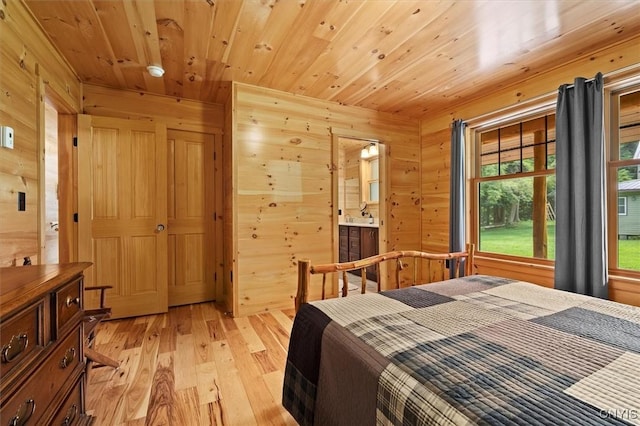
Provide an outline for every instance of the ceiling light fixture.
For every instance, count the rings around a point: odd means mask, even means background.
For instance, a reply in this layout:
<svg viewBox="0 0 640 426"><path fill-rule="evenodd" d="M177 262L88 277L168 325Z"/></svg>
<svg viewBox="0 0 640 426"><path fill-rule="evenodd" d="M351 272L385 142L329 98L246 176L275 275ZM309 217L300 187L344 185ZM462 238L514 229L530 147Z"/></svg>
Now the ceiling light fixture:
<svg viewBox="0 0 640 426"><path fill-rule="evenodd" d="M164 70L161 66L153 65L148 65L147 70L151 76L156 77L162 77L165 71Z"/></svg>
<svg viewBox="0 0 640 426"><path fill-rule="evenodd" d="M369 153L368 148L366 145L364 148L362 148L360 157L363 159L367 159L369 157Z"/></svg>
<svg viewBox="0 0 640 426"><path fill-rule="evenodd" d="M378 147L377 144L373 143L369 146L368 152L369 150L369 156L371 157L375 157L379 155Z"/></svg>
<svg viewBox="0 0 640 426"><path fill-rule="evenodd" d="M373 143L371 143L363 148L361 151L361 155L359 156L363 159L366 159L371 157L375 157L379 155L377 144Z"/></svg>

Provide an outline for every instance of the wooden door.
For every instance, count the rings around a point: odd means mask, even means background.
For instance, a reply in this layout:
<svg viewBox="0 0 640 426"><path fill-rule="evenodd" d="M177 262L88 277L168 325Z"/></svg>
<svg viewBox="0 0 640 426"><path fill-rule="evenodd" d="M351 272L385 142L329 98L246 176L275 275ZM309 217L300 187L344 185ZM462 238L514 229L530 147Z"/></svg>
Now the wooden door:
<svg viewBox="0 0 640 426"><path fill-rule="evenodd" d="M78 115L78 155L79 161L78 202L79 260L94 262L93 266L86 273L85 285L112 285L113 289L107 291L107 303L112 307L113 317L130 317L167 311L167 230L167 188L167 155L166 128L161 124L141 121ZM86 306L91 307L97 304L93 292L86 292L85 297Z"/></svg>
<svg viewBox="0 0 640 426"><path fill-rule="evenodd" d="M214 214L215 206L214 145L215 139L214 135L180 131L168 130L168 266L169 270L168 277L169 305L173 306L214 300L216 295L214 278L215 270L215 229Z"/></svg>

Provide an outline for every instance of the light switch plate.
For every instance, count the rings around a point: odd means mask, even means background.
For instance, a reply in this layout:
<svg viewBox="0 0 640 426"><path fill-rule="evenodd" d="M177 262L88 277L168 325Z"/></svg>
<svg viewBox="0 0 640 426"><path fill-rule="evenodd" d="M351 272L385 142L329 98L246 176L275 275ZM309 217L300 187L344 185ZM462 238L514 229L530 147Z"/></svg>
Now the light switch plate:
<svg viewBox="0 0 640 426"><path fill-rule="evenodd" d="M0 126L0 146L5 147L9 149L14 149L14 132L13 128L6 126Z"/></svg>

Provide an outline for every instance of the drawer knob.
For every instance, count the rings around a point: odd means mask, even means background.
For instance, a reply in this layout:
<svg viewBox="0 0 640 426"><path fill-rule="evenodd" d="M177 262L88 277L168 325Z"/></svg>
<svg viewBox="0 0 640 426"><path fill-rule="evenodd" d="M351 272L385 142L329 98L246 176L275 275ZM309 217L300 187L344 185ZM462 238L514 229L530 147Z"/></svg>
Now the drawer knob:
<svg viewBox="0 0 640 426"><path fill-rule="evenodd" d="M77 404L73 404L67 411L66 416L63 420L61 424L63 426L68 426L72 424L76 417L78 410Z"/></svg>
<svg viewBox="0 0 640 426"><path fill-rule="evenodd" d="M28 337L27 333L23 332L13 336L8 344L4 345L1 352L1 357L2 363L8 363L12 361L16 358L27 348L28 344Z"/></svg>
<svg viewBox="0 0 640 426"><path fill-rule="evenodd" d="M31 417L35 411L36 407L35 401L33 399L29 399L22 403L16 412L16 414L9 422L9 426L21 426L26 424Z"/></svg>
<svg viewBox="0 0 640 426"><path fill-rule="evenodd" d="M72 347L67 350L64 357L62 359L60 363L60 368L64 369L70 365L74 360L76 355L76 349Z"/></svg>
<svg viewBox="0 0 640 426"><path fill-rule="evenodd" d="M72 296L67 296L66 301L66 306L69 307L74 304L79 306L80 300L79 296L74 298L70 297Z"/></svg>

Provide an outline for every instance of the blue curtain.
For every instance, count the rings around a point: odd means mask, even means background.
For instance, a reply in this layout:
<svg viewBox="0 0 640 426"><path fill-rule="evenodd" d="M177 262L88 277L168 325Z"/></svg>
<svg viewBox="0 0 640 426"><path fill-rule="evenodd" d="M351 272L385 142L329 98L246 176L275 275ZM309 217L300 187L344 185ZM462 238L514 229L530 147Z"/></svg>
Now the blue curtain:
<svg viewBox="0 0 640 426"><path fill-rule="evenodd" d="M465 140L464 136L466 124L461 120L457 120L452 123L451 141L450 182L450 213L449 248L450 252L456 252L465 250L465 163L464 150ZM464 275L464 261L458 266L454 260L450 267L450 274L452 279L454 275L456 266L460 268L460 276Z"/></svg>
<svg viewBox="0 0 640 426"><path fill-rule="evenodd" d="M555 288L608 299L606 240L606 208L603 115L603 77L599 72L593 80L575 79L574 86L564 85L559 87L556 115L556 215Z"/></svg>

